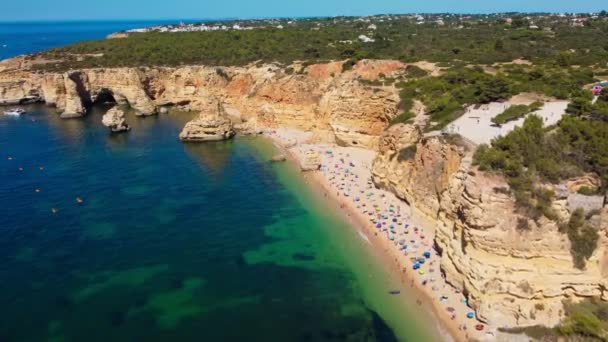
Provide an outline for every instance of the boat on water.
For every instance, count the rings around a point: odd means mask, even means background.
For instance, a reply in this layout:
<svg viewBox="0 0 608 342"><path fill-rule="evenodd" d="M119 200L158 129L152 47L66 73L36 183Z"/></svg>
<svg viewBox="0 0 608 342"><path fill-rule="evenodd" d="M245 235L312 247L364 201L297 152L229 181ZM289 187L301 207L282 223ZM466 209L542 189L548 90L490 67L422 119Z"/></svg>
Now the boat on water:
<svg viewBox="0 0 608 342"><path fill-rule="evenodd" d="M20 108L14 108L12 109L11 109L4 111L4 115L15 116L19 116L27 112L24 110Z"/></svg>

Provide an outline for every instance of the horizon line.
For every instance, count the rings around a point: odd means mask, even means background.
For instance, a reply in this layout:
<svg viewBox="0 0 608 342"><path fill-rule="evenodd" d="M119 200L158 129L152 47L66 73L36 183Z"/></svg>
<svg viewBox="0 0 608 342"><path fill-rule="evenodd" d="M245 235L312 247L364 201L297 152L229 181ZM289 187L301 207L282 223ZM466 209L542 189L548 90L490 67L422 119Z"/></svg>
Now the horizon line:
<svg viewBox="0 0 608 342"><path fill-rule="evenodd" d="M546 11L532 11L528 12L524 11L486 12L414 12L392 13L383 13L359 15L335 15L303 16L280 16L258 17L228 17L206 18L94 18L82 19L52 18L5 20L0 19L0 24L23 23L41 23L72 22L76 23L89 22L138 22L161 21L186 21L191 22L214 21L256 20L285 19L312 19L337 18L342 17L346 18L353 17L369 17L391 15L397 15L401 16L406 15L495 15L516 14L539 15L580 14L596 14L605 10L575 12L565 11L556 12Z"/></svg>

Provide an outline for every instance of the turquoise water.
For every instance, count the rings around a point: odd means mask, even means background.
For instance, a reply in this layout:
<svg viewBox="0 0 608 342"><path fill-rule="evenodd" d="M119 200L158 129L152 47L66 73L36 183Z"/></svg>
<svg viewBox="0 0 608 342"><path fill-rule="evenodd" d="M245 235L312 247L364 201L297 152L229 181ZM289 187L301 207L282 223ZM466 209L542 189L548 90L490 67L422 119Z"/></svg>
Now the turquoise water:
<svg viewBox="0 0 608 342"><path fill-rule="evenodd" d="M2 319L0 323L0 341L422 341L438 340L436 334L418 308L413 309L406 295L390 296L386 291L401 287L354 229L348 225L310 190L297 170L288 163L274 164L267 162L274 152L268 141L243 137L227 142L204 144L182 144L176 137L191 114L173 114L147 118L127 117L133 129L128 134L112 135L102 126L100 109L82 119L62 120L51 110L35 105L23 117L0 117L0 266Z"/></svg>

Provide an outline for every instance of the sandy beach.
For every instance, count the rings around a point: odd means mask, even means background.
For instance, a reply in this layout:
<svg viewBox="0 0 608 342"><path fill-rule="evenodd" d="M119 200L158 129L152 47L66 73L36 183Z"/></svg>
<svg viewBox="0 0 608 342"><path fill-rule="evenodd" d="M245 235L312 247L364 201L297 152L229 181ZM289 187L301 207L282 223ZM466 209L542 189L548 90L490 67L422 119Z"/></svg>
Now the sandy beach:
<svg viewBox="0 0 608 342"><path fill-rule="evenodd" d="M504 102L495 102L483 105L477 107L471 106L466 109L466 113L456 120L446 128L449 133L457 133L477 144L489 144L493 138L506 135L516 127L524 125L525 117L497 126L492 123L491 119L500 114L513 105L522 104L517 98ZM564 114L569 101L555 101L545 102L542 108L533 113L542 118L546 126L556 124ZM530 104L532 101L525 101L523 104Z"/></svg>
<svg viewBox="0 0 608 342"><path fill-rule="evenodd" d="M362 238L370 243L376 249L382 252L387 267L400 274L403 287L397 290L416 297L418 305L429 309L440 322L442 330L447 331L453 340L460 341L474 340L489 341L497 340L495 328L483 324L483 330L477 331L475 326L482 323L475 319L474 311L468 307L464 296L444 281L441 274L437 252L433 249L434 231L434 223L413 211L407 204L388 191L376 189L371 180L371 165L377 153L366 149L319 144L305 144L308 134L297 130L287 129L279 129L266 132L266 136L272 138L276 145L298 164L303 159L305 153L312 150L321 156L321 167L319 171L308 172L304 175L342 210Z"/></svg>

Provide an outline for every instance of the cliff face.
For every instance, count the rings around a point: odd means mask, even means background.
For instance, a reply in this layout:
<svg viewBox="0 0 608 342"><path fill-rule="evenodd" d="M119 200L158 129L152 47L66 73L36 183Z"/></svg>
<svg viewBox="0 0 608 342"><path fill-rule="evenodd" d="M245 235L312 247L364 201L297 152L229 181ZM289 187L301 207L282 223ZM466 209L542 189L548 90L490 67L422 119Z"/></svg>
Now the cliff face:
<svg viewBox="0 0 608 342"><path fill-rule="evenodd" d="M272 65L220 68L201 66L189 66L177 68L125 68L76 70L65 73L42 73L31 70L29 64L15 60L0 62L0 103L19 103L38 100L57 107L63 117L74 117L84 115L92 103L110 101L129 104L140 115L154 115L160 107L177 106L190 110L204 110L210 99L220 99L228 114L237 121L247 121L252 128L289 127L320 132L319 136L333 136L339 144L377 148L379 137L392 117L397 116L398 93L394 87L374 87L363 84L360 80L377 78L381 74L389 76L403 72L405 65L394 61L361 61L350 71L342 72L342 62L337 62L306 66L296 65L285 68Z"/></svg>
<svg viewBox="0 0 608 342"><path fill-rule="evenodd" d="M447 190L451 176L458 170L464 154L463 150L451 145L442 143L438 138L426 139L421 139L421 133L415 126L399 124L392 127L381 137L380 152L373 166L373 174L376 185L391 191L414 207L428 216L435 217L440 207L440 195Z"/></svg>
<svg viewBox="0 0 608 342"><path fill-rule="evenodd" d="M383 137L379 156L373 166L374 181L380 186L391 190L437 222L435 242L441 253L441 267L448 281L468 295L469 301L481 319L499 326L532 325L540 324L554 326L564 316L562 299L595 296L608 300L608 208L604 207L602 211L592 219L598 227L601 236L596 251L587 263L585 271L574 269L568 236L559 232L557 224L545 219L537 223L516 213L513 197L499 190L508 186L501 178L482 173L471 166L471 154L458 147L442 142L440 138L431 138L416 142L412 137L411 128L390 129ZM530 229L517 229L520 220L526 220ZM560 198L553 206L566 210Z"/></svg>

